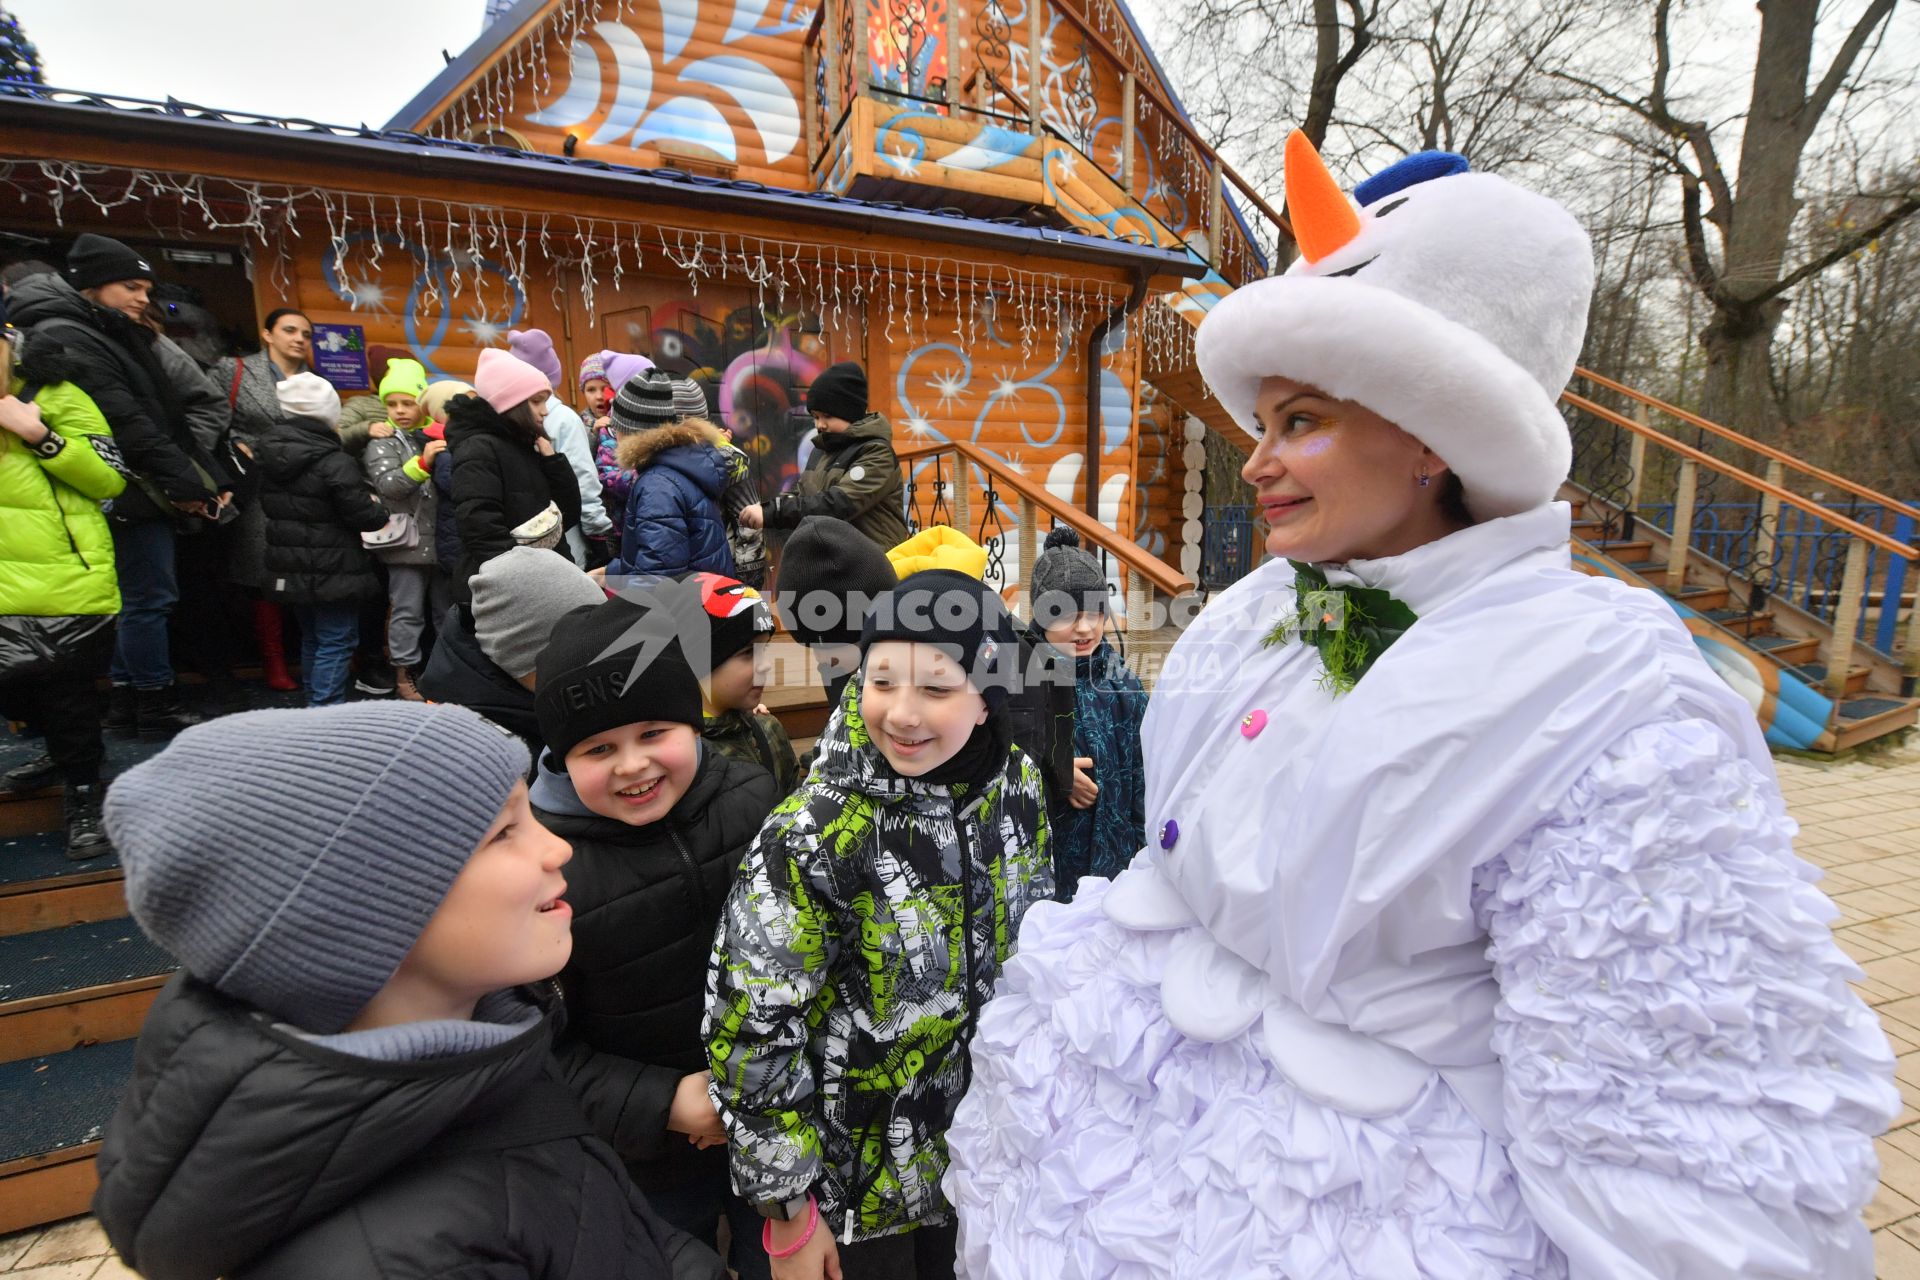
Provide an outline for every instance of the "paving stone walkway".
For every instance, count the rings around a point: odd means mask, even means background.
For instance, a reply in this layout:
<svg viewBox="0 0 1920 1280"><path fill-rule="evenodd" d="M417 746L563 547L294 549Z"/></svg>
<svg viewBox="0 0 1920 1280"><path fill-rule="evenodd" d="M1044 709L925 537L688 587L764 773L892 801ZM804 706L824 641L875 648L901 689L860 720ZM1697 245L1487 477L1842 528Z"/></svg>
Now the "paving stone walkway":
<svg viewBox="0 0 1920 1280"><path fill-rule="evenodd" d="M1802 826L1797 850L1827 873L1824 886L1841 911L1833 926L1843 946L1866 971L1859 989L1880 1015L1898 1058L1898 1085L1906 1104L1889 1133L1877 1142L1882 1168L1881 1190L1866 1214L1875 1234L1878 1280L1920 1280L1920 743L1840 764L1780 758L1777 765L1789 809ZM10 1280L114 1280L134 1275L114 1257L97 1222L82 1218L0 1239L0 1272Z"/></svg>

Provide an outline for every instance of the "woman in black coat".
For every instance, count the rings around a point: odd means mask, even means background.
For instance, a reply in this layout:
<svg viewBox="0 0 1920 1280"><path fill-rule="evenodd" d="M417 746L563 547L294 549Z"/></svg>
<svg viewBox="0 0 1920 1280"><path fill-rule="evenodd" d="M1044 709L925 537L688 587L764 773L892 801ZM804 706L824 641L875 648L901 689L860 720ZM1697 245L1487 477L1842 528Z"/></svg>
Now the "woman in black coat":
<svg viewBox="0 0 1920 1280"><path fill-rule="evenodd" d="M481 353L475 381L477 396L456 399L449 404L446 439L453 463L452 482L461 556L452 582L455 601L464 605L471 601L470 579L485 562L517 545L530 545L565 553L563 540L566 530L580 523L581 504L578 485L566 457L557 454L542 425L551 389L543 373L503 351L488 350Z"/></svg>
<svg viewBox="0 0 1920 1280"><path fill-rule="evenodd" d="M288 416L262 437L257 448L261 506L266 519L265 592L269 598L293 607L302 635L302 676L307 686L309 706L327 705L345 700L358 633L359 605L385 593L377 570L359 535L383 526L390 515L368 486L358 465L344 450L334 427L340 412L337 393L319 376L306 372L280 381L275 389Z"/></svg>

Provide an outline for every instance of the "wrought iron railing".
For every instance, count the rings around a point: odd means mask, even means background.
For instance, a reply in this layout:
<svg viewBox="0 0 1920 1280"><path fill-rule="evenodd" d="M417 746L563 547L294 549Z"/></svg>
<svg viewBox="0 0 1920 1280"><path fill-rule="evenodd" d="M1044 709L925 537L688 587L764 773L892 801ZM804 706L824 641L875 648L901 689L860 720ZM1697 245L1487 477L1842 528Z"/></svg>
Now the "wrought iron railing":
<svg viewBox="0 0 1920 1280"><path fill-rule="evenodd" d="M1111 564L1126 587L1124 617L1130 630L1149 617L1148 603L1155 593L1169 600L1192 594L1195 584L1180 572L984 450L964 441L938 441L898 446L906 489L906 516L913 529L941 523L962 530L988 550L990 581L1028 583L1048 527L1073 527L1087 550ZM1013 556L1014 573L1008 573L1007 556Z"/></svg>
<svg viewBox="0 0 1920 1280"><path fill-rule="evenodd" d="M1849 535L1796 507L1777 513L1768 562L1774 584L1768 592L1830 623L1839 603ZM1905 559L1871 544L1866 553L1864 597L1855 635L1884 656L1893 657L1899 644L1899 615L1905 596L1915 589ZM1724 565L1753 565L1761 516L1757 503L1696 503L1691 531L1693 548ZM1894 541L1912 544L1916 536L1916 520L1896 509L1853 501L1830 509L1888 534ZM1670 503L1640 505L1637 518L1671 535L1676 507Z"/></svg>
<svg viewBox="0 0 1920 1280"><path fill-rule="evenodd" d="M1218 591L1245 577L1260 560L1264 545L1264 534L1251 506L1215 505L1206 507L1203 516L1201 580L1208 592Z"/></svg>

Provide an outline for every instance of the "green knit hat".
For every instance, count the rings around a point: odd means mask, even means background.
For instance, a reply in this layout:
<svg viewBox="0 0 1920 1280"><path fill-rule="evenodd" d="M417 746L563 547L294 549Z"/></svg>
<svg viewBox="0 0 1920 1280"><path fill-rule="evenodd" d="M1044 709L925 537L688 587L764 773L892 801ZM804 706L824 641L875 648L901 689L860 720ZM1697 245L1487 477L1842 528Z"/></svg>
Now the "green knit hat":
<svg viewBox="0 0 1920 1280"><path fill-rule="evenodd" d="M383 403L390 394L406 394L419 401L427 387L429 379L422 363L412 359L401 358L391 360L377 390L379 397Z"/></svg>

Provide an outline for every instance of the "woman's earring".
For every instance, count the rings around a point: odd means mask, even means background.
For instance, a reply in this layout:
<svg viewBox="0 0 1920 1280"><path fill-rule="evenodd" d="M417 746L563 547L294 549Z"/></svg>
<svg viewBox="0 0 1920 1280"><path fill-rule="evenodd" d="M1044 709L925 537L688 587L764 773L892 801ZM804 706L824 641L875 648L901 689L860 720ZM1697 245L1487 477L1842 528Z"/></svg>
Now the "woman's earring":
<svg viewBox="0 0 1920 1280"><path fill-rule="evenodd" d="M1423 468L1417 477L1417 484L1423 488L1430 486L1431 478L1427 470Z"/></svg>

